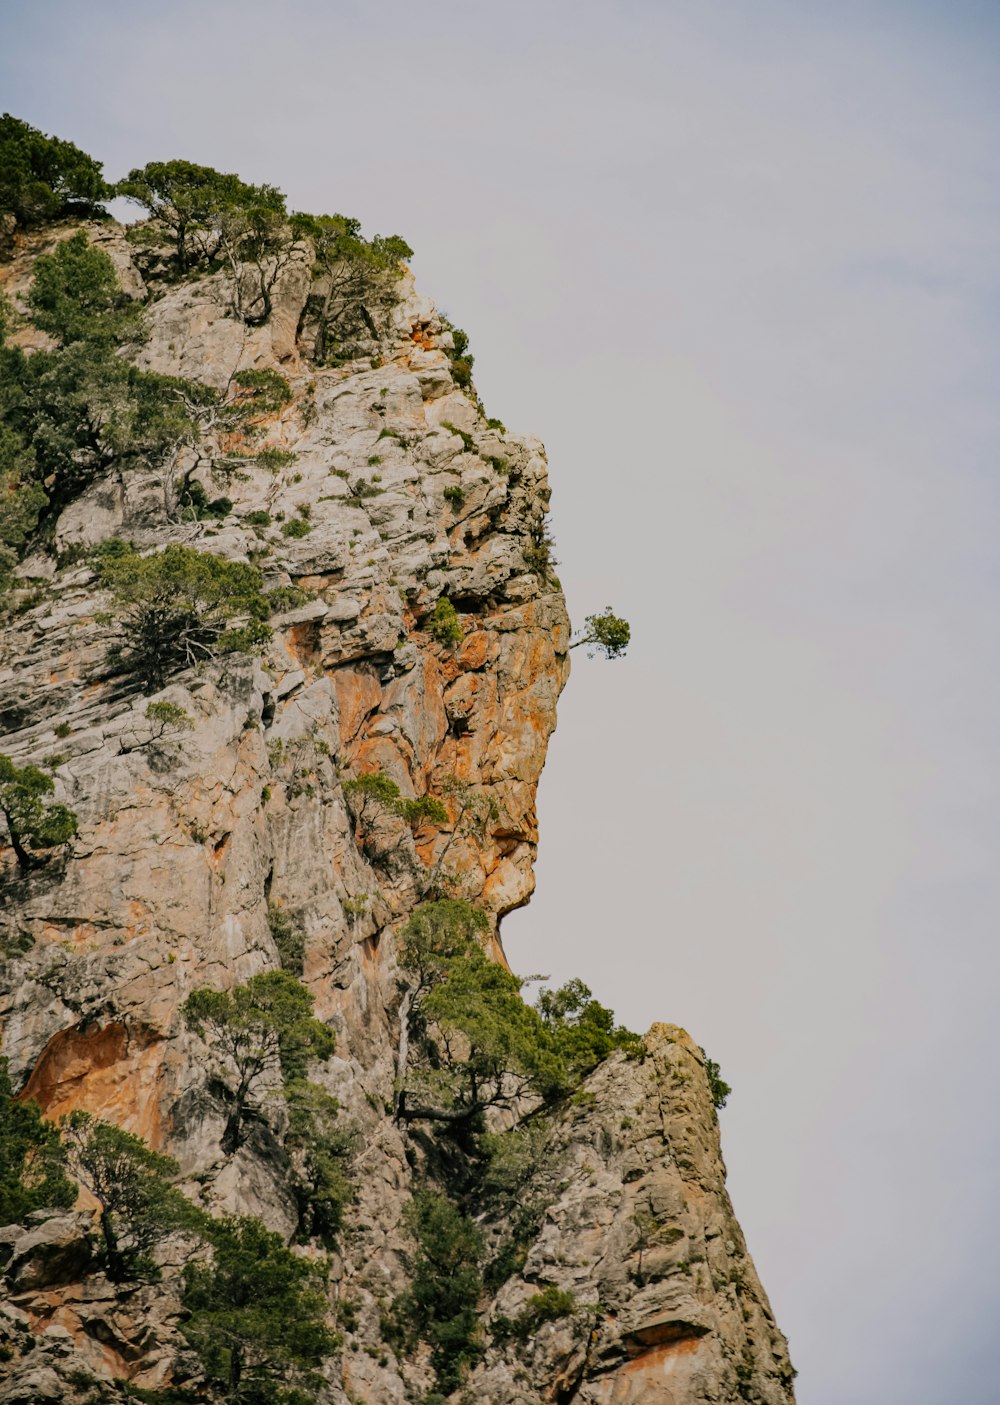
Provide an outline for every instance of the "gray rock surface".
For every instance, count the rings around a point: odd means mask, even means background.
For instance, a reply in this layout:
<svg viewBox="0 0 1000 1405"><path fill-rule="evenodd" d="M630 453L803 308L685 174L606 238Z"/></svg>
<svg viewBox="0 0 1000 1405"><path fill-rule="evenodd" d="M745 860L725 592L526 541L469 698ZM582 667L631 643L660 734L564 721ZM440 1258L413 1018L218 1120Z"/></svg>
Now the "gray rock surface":
<svg viewBox="0 0 1000 1405"><path fill-rule="evenodd" d="M290 1236L296 1217L274 1136L265 1129L227 1160L218 1147L226 1112L212 1081L223 1074L178 1013L198 985L226 986L279 964L267 908L276 904L305 929L305 980L336 1039L336 1054L317 1074L361 1132L356 1199L332 1261L331 1312L349 1298L358 1322L329 1371L328 1405L401 1403L431 1384L424 1363L401 1364L380 1339L381 1308L408 1281L402 1215L412 1189L413 1145L391 1118L400 1004L394 932L420 900L428 873L445 858L456 891L492 914L500 959L499 920L531 897L537 836L535 790L568 668L569 627L561 591L533 552L549 504L545 454L539 441L494 428L453 377L448 326L403 273L391 320L366 357L333 370L310 365L297 338L310 292L311 257L304 246L280 280L271 321L251 331L230 313L218 275L175 285L149 304L141 366L225 389L238 369L275 368L290 381L292 402L261 419L258 442L296 456L276 471L255 463L242 446L211 432L175 462L100 480L59 517L54 540L68 567L41 553L22 564L23 606L0 629L1 748L20 764L58 755L57 793L79 816L79 833L65 855L26 875L0 850L0 1023L15 1086L54 1118L81 1107L138 1133L179 1160L184 1190L212 1212L251 1213ZM581 1311L542 1327L531 1341L492 1346L457 1400L609 1405L791 1402L791 1367L725 1193L717 1124L698 1050L680 1030L656 1025L644 1061L612 1057L559 1118L538 1180L549 1200L523 1269L481 1305L484 1323L516 1314L541 1285L571 1290ZM87 1268L87 1210L0 1234L7 1303L0 1312L0 1405L81 1399L123 1377L148 1387L168 1382L177 1349L177 1266L166 1265L163 1284L119 1293ZM175 541L262 566L269 584L297 584L308 598L276 618L274 639L259 660L233 658L177 676L157 698L185 709L192 728L162 732L145 717L150 700L106 669L105 597L80 551L114 534L144 550ZM387 861L376 864L359 846L343 789L346 778L381 767L408 797L441 792L452 776L494 802L499 818L478 835L383 821ZM33 260L74 228L65 225L31 238L0 272L0 284L22 307ZM118 225L86 226L111 256L129 295L144 298L147 284ZM184 521L176 496L184 473L234 505L222 520ZM458 645L437 643L427 625L442 595L455 602L464 637ZM284 1114L276 1086L262 1113L277 1128ZM302 537L280 531L296 517L309 523ZM44 337L24 327L22 344L41 347Z"/></svg>

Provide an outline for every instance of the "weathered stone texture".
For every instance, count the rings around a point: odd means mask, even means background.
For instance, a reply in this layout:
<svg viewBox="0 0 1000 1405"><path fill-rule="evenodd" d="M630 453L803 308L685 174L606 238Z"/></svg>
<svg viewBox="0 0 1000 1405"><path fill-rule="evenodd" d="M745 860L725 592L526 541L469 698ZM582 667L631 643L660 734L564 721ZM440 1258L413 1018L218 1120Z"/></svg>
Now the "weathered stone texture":
<svg viewBox="0 0 1000 1405"><path fill-rule="evenodd" d="M150 305L140 365L226 387L237 369L274 367L291 381L293 403L265 419L259 444L293 451L295 462L275 472L246 460L228 474L211 468L241 445L210 440L176 464L99 481L60 517L55 546L62 552L120 533L142 549L179 541L238 559L269 546L262 565L272 583L297 583L311 598L276 621L275 638L260 661L232 661L177 677L159 697L186 709L194 728L158 737L140 696L104 669L103 598L92 570L36 555L20 571L43 595L0 633L1 748L21 763L61 753L57 794L77 811L81 830L68 855L23 878L0 851L0 938L14 955L2 965L0 1018L14 1082L52 1117L83 1107L142 1135L180 1160L186 1189L211 1210L249 1212L290 1233L294 1213L267 1135L252 1138L227 1162L218 1149L225 1109L211 1093L204 1046L183 1026L178 1007L197 985L227 986L278 963L267 916L268 901L291 911L306 929L305 979L338 1044L322 1078L364 1132L356 1203L333 1267L334 1292L358 1301L360 1350L330 1367L331 1403L404 1401L405 1379L379 1342L378 1305L405 1284L400 1219L411 1181L403 1135L384 1112L392 1099L399 1002L392 931L412 909L448 835L386 822L393 861L374 868L357 844L342 785L348 775L381 767L409 797L436 791L452 775L494 798L500 817L482 837L457 837L447 855L461 892L499 918L530 898L537 836L535 790L568 668L568 622L561 592L529 555L548 503L545 455L538 441L491 428L452 377L447 328L406 276L378 364L316 370L295 341L311 279L306 249L284 274L269 324L250 332L228 312L216 278L178 284ZM551 1207L524 1269L483 1312L512 1314L541 1283L570 1288L582 1303L601 1303L599 1318L548 1324L527 1347L492 1351L469 1383L473 1398L501 1405L549 1400L591 1405L792 1400L787 1356L726 1197L715 1118L696 1049L678 1029L656 1026L644 1062L616 1057L591 1075L583 1102L559 1122ZM11 1305L0 1311L1 1405L75 1399L68 1370L159 1385L177 1348L170 1284L117 1296L102 1279L71 1274L88 1254L84 1211L1 1238ZM180 520L173 489L185 471L235 505L222 522ZM89 226L136 298L146 289L117 225ZM9 295L23 300L33 258L73 229L40 234L0 275ZM435 643L426 624L440 595L456 603L465 638L456 648ZM657 1221L652 1243L637 1249L635 1214L642 1208ZM287 538L277 526L307 512L309 534ZM276 521L265 530L243 520L264 510Z"/></svg>

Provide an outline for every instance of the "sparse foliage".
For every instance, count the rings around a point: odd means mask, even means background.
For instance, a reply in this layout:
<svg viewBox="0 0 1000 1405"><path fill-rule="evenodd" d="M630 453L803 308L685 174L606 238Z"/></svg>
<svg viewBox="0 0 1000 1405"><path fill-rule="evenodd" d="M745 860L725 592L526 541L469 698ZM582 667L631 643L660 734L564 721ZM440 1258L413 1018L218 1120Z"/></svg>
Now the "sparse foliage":
<svg viewBox="0 0 1000 1405"><path fill-rule="evenodd" d="M151 1252L159 1242L175 1230L191 1226L197 1212L169 1182L178 1172L177 1162L150 1149L141 1138L79 1109L62 1120L60 1128L71 1172L98 1202L105 1269L111 1281L120 1282L156 1276Z"/></svg>
<svg viewBox="0 0 1000 1405"><path fill-rule="evenodd" d="M230 1089L230 1109L221 1144L226 1155L232 1155L244 1139L244 1122L258 1110L257 1097L269 1074L278 1071L286 1085L305 1077L310 1059L325 1060L334 1050L334 1037L329 1028L312 1016L313 1000L307 989L286 970L264 972L227 992L202 987L189 995L182 1007L186 1023L219 1052L236 1076L235 1086Z"/></svg>

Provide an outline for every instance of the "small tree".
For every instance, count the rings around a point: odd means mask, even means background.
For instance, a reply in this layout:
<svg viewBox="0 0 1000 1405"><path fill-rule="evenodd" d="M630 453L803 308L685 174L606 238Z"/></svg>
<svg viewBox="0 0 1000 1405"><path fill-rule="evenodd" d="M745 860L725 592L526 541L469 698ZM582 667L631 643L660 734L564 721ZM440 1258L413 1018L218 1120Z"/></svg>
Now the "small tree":
<svg viewBox="0 0 1000 1405"><path fill-rule="evenodd" d="M390 1336L405 1348L417 1338L428 1343L439 1389L447 1395L460 1386L468 1370L482 1354L476 1307L483 1288L481 1269L485 1246L481 1231L444 1194L419 1189L404 1212L404 1221L419 1249L412 1264L412 1286L393 1300L387 1324Z"/></svg>
<svg viewBox="0 0 1000 1405"><path fill-rule="evenodd" d="M140 370L115 353L114 347L99 338L94 341L76 341L51 351L38 350L28 355L19 347L0 345L0 420L19 440L23 456L18 469L22 481L29 476L43 486L49 514L55 513L106 471L124 470L141 461L160 462L182 442L191 442L199 428L194 408L214 403L219 398L210 388Z"/></svg>
<svg viewBox="0 0 1000 1405"><path fill-rule="evenodd" d="M355 824L355 838L361 849L375 861L397 846L393 842L384 848L380 846L379 838L384 820L389 817L400 817L414 830L426 823L439 826L447 824L449 819L448 811L437 797L430 795L412 798L403 797L397 784L382 771L363 773L345 782L343 787L346 802Z"/></svg>
<svg viewBox="0 0 1000 1405"><path fill-rule="evenodd" d="M323 1382L318 1367L337 1348L338 1338L325 1324L324 1266L293 1254L276 1234L251 1217L235 1217L213 1222L209 1232L213 1250L211 1261L197 1260L184 1265L183 1305L188 1315L180 1330L198 1354L209 1378L231 1405L312 1405Z"/></svg>
<svg viewBox="0 0 1000 1405"><path fill-rule="evenodd" d="M91 245L81 230L60 243L52 254L39 256L34 265L34 277L28 300L36 325L66 344L77 341L119 343L136 334L138 307L121 290L113 263L105 252Z"/></svg>
<svg viewBox="0 0 1000 1405"><path fill-rule="evenodd" d="M399 965L414 978L406 1013L410 1045L417 1052L401 1062L397 1118L402 1121L427 1120L451 1125L458 1131L479 1131L487 1108L515 1106L524 1096L552 1096L566 1084L566 1068L537 1011L521 1000L521 981L506 968L488 959L479 940L483 928L469 917L469 905L445 900L419 909L401 935Z"/></svg>
<svg viewBox="0 0 1000 1405"><path fill-rule="evenodd" d="M615 615L609 605L603 612L586 617L585 628L571 644L570 649L587 645L590 656L597 652L612 660L624 656L630 641L631 632L629 623L622 617Z"/></svg>
<svg viewBox="0 0 1000 1405"><path fill-rule="evenodd" d="M292 218L293 228L298 238L307 238L312 244L315 262L314 274L322 290L310 299L307 311L315 328L313 335L313 358L320 363L326 360L334 332L362 324L372 336L378 336L378 321L395 300L395 286L399 278L401 262L412 256L412 250L400 236L362 238L360 221L339 215L311 215L297 212Z"/></svg>
<svg viewBox="0 0 1000 1405"><path fill-rule="evenodd" d="M14 1101L7 1059L0 1057L0 1225L22 1223L27 1215L38 1208L71 1208L76 1198L76 1189L65 1174L65 1156L56 1127L43 1120L38 1104L33 1100Z"/></svg>
<svg viewBox="0 0 1000 1405"><path fill-rule="evenodd" d="M77 832L77 816L67 806L48 800L55 788L52 778L36 766L17 767L8 756L0 754L0 814L5 820L9 839L21 871L37 867L44 861L31 851L35 849L51 849L68 843Z"/></svg>
<svg viewBox="0 0 1000 1405"><path fill-rule="evenodd" d="M152 162L141 168L134 169L115 187L115 193L131 200L145 208L148 214L166 227L174 242L178 271L185 275L194 264L210 261L219 254L223 236L221 221L233 211L262 210L284 213L284 198L273 186L248 186L236 175L182 160Z"/></svg>
<svg viewBox="0 0 1000 1405"><path fill-rule="evenodd" d="M439 789L447 806L445 818L450 821L450 828L443 844L438 850L423 887L424 896L436 895L442 887L451 885L450 875L444 875L444 864L454 844L460 839L483 841L491 825L500 819L500 807L494 798L484 789L478 788L450 773L440 778Z"/></svg>
<svg viewBox="0 0 1000 1405"><path fill-rule="evenodd" d="M103 178L101 164L69 142L48 135L7 113L0 118L0 213L10 213L21 228L36 225L71 212L90 213L110 192Z"/></svg>
<svg viewBox="0 0 1000 1405"><path fill-rule="evenodd" d="M174 1230L192 1227L198 1213L169 1182L179 1171L176 1161L149 1148L141 1138L79 1109L61 1120L60 1129L71 1172L98 1202L107 1276L117 1283L157 1276L150 1251Z"/></svg>
<svg viewBox="0 0 1000 1405"><path fill-rule="evenodd" d="M283 197L271 187L256 188L252 202L225 205L217 213L218 249L228 271L232 311L249 326L259 326L267 321L273 309L273 292L282 274L296 254L296 239L285 214Z"/></svg>
<svg viewBox="0 0 1000 1405"><path fill-rule="evenodd" d="M229 1063L237 1078L221 1146L226 1155L232 1155L243 1141L243 1124L255 1108L254 1096L267 1074L277 1069L287 1084L305 1076L310 1059L325 1060L334 1050L334 1036L327 1026L312 1017L313 1000L307 989L286 970L265 972L228 992L201 988L190 994L182 1008L187 1025L218 1050Z"/></svg>
<svg viewBox="0 0 1000 1405"><path fill-rule="evenodd" d="M100 567L101 584L110 589L116 613L103 617L119 640L114 657L150 691L160 691L173 671L201 663L231 652L256 652L271 636L268 603L262 591L261 575L256 568L179 545L173 545L145 557L132 552L105 558Z"/></svg>

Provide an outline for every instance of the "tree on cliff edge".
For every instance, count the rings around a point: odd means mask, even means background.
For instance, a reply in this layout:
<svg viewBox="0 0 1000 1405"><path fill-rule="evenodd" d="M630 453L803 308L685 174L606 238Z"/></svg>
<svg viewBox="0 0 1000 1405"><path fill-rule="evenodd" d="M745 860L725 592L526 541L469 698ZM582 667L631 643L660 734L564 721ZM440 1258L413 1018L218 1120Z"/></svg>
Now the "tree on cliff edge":
<svg viewBox="0 0 1000 1405"><path fill-rule="evenodd" d="M198 1212L169 1182L179 1169L175 1160L150 1149L141 1138L79 1109L60 1121L60 1130L71 1172L98 1202L105 1272L112 1282L120 1283L158 1276L150 1252L165 1237L176 1230L194 1227Z"/></svg>
<svg viewBox="0 0 1000 1405"><path fill-rule="evenodd" d="M631 630L628 621L614 613L609 605L604 611L586 617L585 627L571 644L570 648L586 646L591 657L595 651L612 660L623 657L630 641Z"/></svg>
<svg viewBox="0 0 1000 1405"><path fill-rule="evenodd" d="M334 1038L330 1030L312 1015L313 1003L309 990L285 970L264 972L227 992L203 988L193 991L181 1007L188 1026L218 1050L237 1075L221 1147L230 1156L242 1144L244 1123L255 1111L255 1096L272 1070L279 1069L285 1084L304 1079L310 1059L327 1059L334 1050Z"/></svg>

